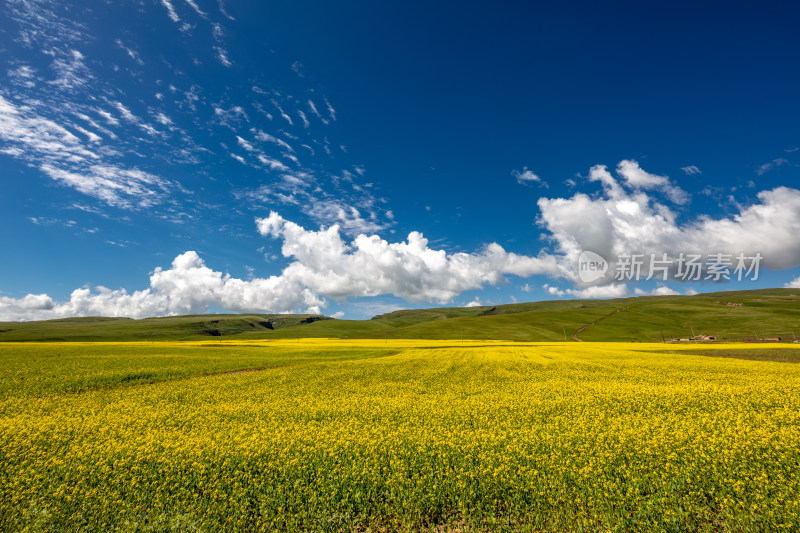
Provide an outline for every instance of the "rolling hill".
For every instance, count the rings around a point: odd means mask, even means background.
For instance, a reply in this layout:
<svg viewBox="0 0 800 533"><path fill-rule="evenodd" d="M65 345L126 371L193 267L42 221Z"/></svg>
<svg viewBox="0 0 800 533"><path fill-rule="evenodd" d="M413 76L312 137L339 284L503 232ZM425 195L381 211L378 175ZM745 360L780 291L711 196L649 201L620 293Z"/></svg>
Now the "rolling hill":
<svg viewBox="0 0 800 533"><path fill-rule="evenodd" d="M126 318L90 317L28 322L0 322L0 341L76 341L183 340L239 338L243 339L313 337L351 338L498 339L514 341L660 341L664 338L688 338L694 334L712 335L725 341L746 341L777 337L790 341L800 334L800 289L765 289L761 290L708 293L691 296L645 296L604 300L560 300L492 306L403 310L376 316L369 320L339 320L317 315L232 314L192 315L134 320Z"/></svg>

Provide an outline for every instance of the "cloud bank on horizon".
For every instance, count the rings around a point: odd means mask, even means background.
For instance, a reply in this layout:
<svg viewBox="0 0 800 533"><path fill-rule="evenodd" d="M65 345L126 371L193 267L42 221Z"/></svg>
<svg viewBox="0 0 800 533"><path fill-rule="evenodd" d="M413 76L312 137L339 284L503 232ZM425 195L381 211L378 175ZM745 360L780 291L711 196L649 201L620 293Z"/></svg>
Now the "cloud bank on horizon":
<svg viewBox="0 0 800 533"><path fill-rule="evenodd" d="M800 233L800 190L784 187L759 192L758 202L742 208L733 216L715 219L703 215L680 225L673 209L648 194L647 190L660 190L676 204L685 204L689 197L664 177L646 173L635 160L623 160L616 166L616 179L604 165L591 167L587 181L602 183L602 194L593 197L579 192L569 198L539 198L540 224L556 251L532 257L509 252L495 242L474 253L451 253L430 247L427 239L419 232L411 232L405 241L389 242L376 234L361 233L352 240L345 240L339 224L310 231L274 212L255 221L259 235L281 240L281 254L292 261L277 275L264 278L239 279L209 268L194 250L177 255L169 269L156 268L146 289L135 291L79 288L72 292L69 301L57 302L45 294L29 294L22 298L0 297L0 320L25 320L97 315L135 317L203 313L215 306L232 312L321 313L329 300L392 294L410 302L448 304L464 292L506 282L509 276L520 278L543 276L572 283L574 288L561 289L546 283L544 289L549 295L585 298L623 297L632 294L629 284L612 280L589 287L577 278L574 267L580 253L588 249L609 257L633 251L656 251L676 255L682 251L706 250L731 255L742 252L763 254L765 268L780 270L800 265L800 242L794 237ZM663 284L647 294L663 295L678 294L676 290ZM800 277L785 286L799 287ZM647 293L635 287L634 294Z"/></svg>

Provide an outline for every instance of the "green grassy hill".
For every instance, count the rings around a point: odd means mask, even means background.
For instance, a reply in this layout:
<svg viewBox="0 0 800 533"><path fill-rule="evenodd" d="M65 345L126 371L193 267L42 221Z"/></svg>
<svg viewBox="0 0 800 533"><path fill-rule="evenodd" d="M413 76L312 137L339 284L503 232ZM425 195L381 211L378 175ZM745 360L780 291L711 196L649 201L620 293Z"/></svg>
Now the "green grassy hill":
<svg viewBox="0 0 800 533"><path fill-rule="evenodd" d="M661 341L663 335L666 339L691 337L692 333L718 336L721 340L742 341L776 337L789 340L800 334L800 289L766 289L762 290L712 293L689 296L650 296L604 300L564 300L465 308L440 308L396 311L360 321L331 319L316 315L194 315L136 320L121 318L92 317L21 323L17 322L0 323L0 341L179 340L210 338L273 338L316 337L361 338L496 339L520 341L572 341Z"/></svg>
<svg viewBox="0 0 800 533"><path fill-rule="evenodd" d="M143 340L186 340L208 338L223 338L242 335L246 333L271 332L309 324L319 320L333 320L319 315L233 314L211 314L207 315L189 315L140 319L105 317L83 317L43 321L21 322L0 322L0 341L120 341Z"/></svg>

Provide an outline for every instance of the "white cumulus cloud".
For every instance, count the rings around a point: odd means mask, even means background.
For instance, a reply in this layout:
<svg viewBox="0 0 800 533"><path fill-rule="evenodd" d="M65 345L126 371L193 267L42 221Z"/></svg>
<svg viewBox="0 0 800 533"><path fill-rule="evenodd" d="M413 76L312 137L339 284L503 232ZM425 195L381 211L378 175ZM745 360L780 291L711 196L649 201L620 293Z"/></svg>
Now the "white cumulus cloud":
<svg viewBox="0 0 800 533"><path fill-rule="evenodd" d="M637 295L643 295L664 296L679 295L679 292L665 285L659 285L658 287L648 292L642 289L636 288L634 292Z"/></svg>
<svg viewBox="0 0 800 533"><path fill-rule="evenodd" d="M785 288L800 288L800 276L797 277L784 285Z"/></svg>
<svg viewBox="0 0 800 533"><path fill-rule="evenodd" d="M628 296L630 294L627 285L620 283L611 283L613 284L593 286L581 289L567 289L565 292L576 298L583 299L593 299L616 298Z"/></svg>
<svg viewBox="0 0 800 533"><path fill-rule="evenodd" d="M67 302L56 302L46 294L30 294L18 299L0 296L0 320L32 320L82 316L122 316L136 318L152 316L205 313L214 305L235 312L301 312L318 313L324 302L315 294L288 278L280 276L244 280L228 276L207 267L195 251L188 251L176 257L169 269L156 268L150 278L150 285L147 289L129 292L124 289L112 290L104 287L75 289Z"/></svg>
<svg viewBox="0 0 800 533"><path fill-rule="evenodd" d="M761 253L763 259L760 266L772 269L784 269L800 265L800 242L796 237L800 232L800 190L787 187L779 187L757 193L758 201L748 206L741 206L736 214L719 218L701 215L680 223L675 212L641 189L666 187L667 182L655 178L630 162L624 162L617 168L624 180L621 184L603 165L597 165L590 170L589 180L602 182L604 194L596 198L579 192L570 198L541 198L538 202L541 213L539 223L550 232L550 237L565 264L575 264L580 253L585 250L594 251L608 260L613 271L615 258L624 253L667 254L674 259L682 252L708 254L724 253L732 255Z"/></svg>
<svg viewBox="0 0 800 533"><path fill-rule="evenodd" d="M432 301L446 303L465 291L479 288L485 284L496 284L503 281L505 275L511 274L523 277L539 274L560 275L562 270L553 257L529 257L507 252L498 244L492 242L477 254L457 253L448 255L445 251L429 248L427 239L419 232L411 232L405 242L390 243L376 235L359 234L350 244L341 239L339 224L315 231L307 230L272 211L268 217L256 220L260 234L283 239L282 254L295 260L283 271L282 276L295 280L315 293L334 298L390 294L415 302Z"/></svg>
<svg viewBox="0 0 800 533"><path fill-rule="evenodd" d="M631 160L622 160L617 167L617 172L625 181L629 186L638 189L661 189L675 204L684 204L688 202L689 198L688 194L679 187L672 185L668 177L652 174L645 171L639 166L638 162Z"/></svg>
<svg viewBox="0 0 800 533"><path fill-rule="evenodd" d="M311 232L271 211L270 216L255 220L261 235L282 239L282 255L293 260L280 274L264 278L239 279L208 268L196 252L188 251L176 257L169 269L156 268L151 276L148 288L136 291L80 288L72 292L68 301L56 302L47 294L30 295L20 298L0 297L0 320L28 320L83 316L123 316L137 318L152 316L203 313L215 306L234 312L299 312L318 313L326 304L324 297L341 298L391 294L414 302L433 301L446 304L465 291L503 282L506 275L529 276L537 274L560 275L562 271L553 257L536 258L510 253L494 242L475 254L459 253L451 254L430 247L422 234L413 231L404 242L389 243L376 235L361 234L351 242L343 241L338 224Z"/></svg>

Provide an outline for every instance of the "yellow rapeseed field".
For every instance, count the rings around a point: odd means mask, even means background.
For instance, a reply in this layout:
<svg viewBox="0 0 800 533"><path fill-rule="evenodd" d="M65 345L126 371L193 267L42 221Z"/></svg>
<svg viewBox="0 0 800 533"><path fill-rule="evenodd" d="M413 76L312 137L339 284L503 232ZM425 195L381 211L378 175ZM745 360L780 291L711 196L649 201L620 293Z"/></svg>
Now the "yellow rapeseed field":
<svg viewBox="0 0 800 533"><path fill-rule="evenodd" d="M0 531L235 531L494 530L551 531L767 531L800 529L800 364L696 355L697 346L605 343L525 343L437 341L300 340L209 343L0 344ZM707 349L732 352L743 347L718 345Z"/></svg>

